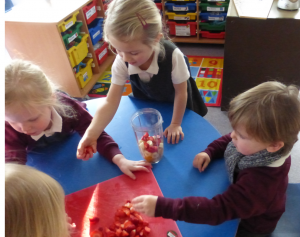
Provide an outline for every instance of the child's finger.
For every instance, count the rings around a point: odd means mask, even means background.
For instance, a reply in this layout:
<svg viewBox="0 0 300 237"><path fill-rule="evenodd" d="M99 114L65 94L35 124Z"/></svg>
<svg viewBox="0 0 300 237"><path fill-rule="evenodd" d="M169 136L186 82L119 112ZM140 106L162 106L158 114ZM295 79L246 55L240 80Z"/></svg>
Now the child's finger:
<svg viewBox="0 0 300 237"><path fill-rule="evenodd" d="M167 129L165 129L165 131L163 133L164 137L167 137L168 133Z"/></svg>
<svg viewBox="0 0 300 237"><path fill-rule="evenodd" d="M172 133L172 144L175 144L176 134L174 133Z"/></svg>
<svg viewBox="0 0 300 237"><path fill-rule="evenodd" d="M180 138L180 133L178 133L176 137L176 143L178 143Z"/></svg>
<svg viewBox="0 0 300 237"><path fill-rule="evenodd" d="M210 163L208 162L210 161L206 160L203 165L202 167L202 171L204 171L208 165Z"/></svg>
<svg viewBox="0 0 300 237"><path fill-rule="evenodd" d="M181 132L181 140L185 139L184 138L184 134L185 133Z"/></svg>
<svg viewBox="0 0 300 237"><path fill-rule="evenodd" d="M143 202L144 198L143 199L143 195L139 196L138 196L132 199L132 201L131 201L133 205L135 205L141 202Z"/></svg>
<svg viewBox="0 0 300 237"><path fill-rule="evenodd" d="M136 176L129 170L123 173L125 174L131 178L131 179L135 180L136 178Z"/></svg>
<svg viewBox="0 0 300 237"><path fill-rule="evenodd" d="M149 169L143 166L135 166L134 169L134 171L141 171L150 172Z"/></svg>

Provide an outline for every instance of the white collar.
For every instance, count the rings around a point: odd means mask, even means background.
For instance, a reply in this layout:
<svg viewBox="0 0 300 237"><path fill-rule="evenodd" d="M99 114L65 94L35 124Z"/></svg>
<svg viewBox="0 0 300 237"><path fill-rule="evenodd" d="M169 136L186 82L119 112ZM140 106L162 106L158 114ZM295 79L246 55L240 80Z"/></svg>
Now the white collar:
<svg viewBox="0 0 300 237"><path fill-rule="evenodd" d="M128 64L128 73L129 75L138 74L143 72L147 72L154 75L158 74L158 69L159 71L158 64L158 56L160 52L160 50L159 43L154 49L154 56L152 61L148 69L146 70L142 70L138 67Z"/></svg>
<svg viewBox="0 0 300 237"><path fill-rule="evenodd" d="M62 118L53 107L51 107L51 111L52 125L50 129L44 131L38 135L32 136L31 137L35 140L37 141L38 140L44 135L47 137L51 136L52 135L56 132L61 132L62 130Z"/></svg>
<svg viewBox="0 0 300 237"><path fill-rule="evenodd" d="M266 166L270 167L280 167L291 154L291 153L288 154L275 161L269 165Z"/></svg>

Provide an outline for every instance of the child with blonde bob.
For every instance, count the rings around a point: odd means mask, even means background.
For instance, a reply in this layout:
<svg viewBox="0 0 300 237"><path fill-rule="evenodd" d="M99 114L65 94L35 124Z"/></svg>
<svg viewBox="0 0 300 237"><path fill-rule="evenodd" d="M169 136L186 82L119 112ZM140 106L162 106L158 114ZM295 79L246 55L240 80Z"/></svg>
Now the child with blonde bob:
<svg viewBox="0 0 300 237"><path fill-rule="evenodd" d="M104 104L98 109L92 122L78 146L78 152L77 156L81 157L84 151L85 147L90 146L113 118L118 108L126 81L130 79L133 95L135 98L174 103L172 120L170 125L165 129L164 134L167 138L168 143L178 143L180 138L184 139L184 134L181 127L182 120L186 107L203 116L207 113L207 109L203 101L195 82L191 76L187 59L179 49L170 41L164 40L163 33L162 19L158 9L152 0L113 0L109 5L104 26L104 38L110 45L117 55L112 67L112 82Z"/></svg>
<svg viewBox="0 0 300 237"><path fill-rule="evenodd" d="M300 102L299 89L294 86L287 86L278 82L265 82L237 96L231 101L228 116L234 131L214 141L202 152L196 155L193 162L193 166L203 172L211 160L224 157L226 166L231 184L225 192L210 199L203 197L188 197L181 199L174 199L152 196L139 196L132 200L133 205L136 210L150 216L169 218L193 223L217 225L229 220L239 218L241 219L236 237L260 237L267 236L274 231L278 221L285 210L286 193L288 182L288 174L291 163L291 149L297 140L297 136L300 130Z"/></svg>
<svg viewBox="0 0 300 237"><path fill-rule="evenodd" d="M21 60L14 60L5 67L5 158L6 162L16 162L22 164L26 164L27 158L27 152L38 146L45 146L56 141L60 141L67 135L77 132L82 137L92 120L92 117L85 108L85 104L77 101L71 98L66 94L59 91L55 87L39 67L29 62ZM123 173L134 179L135 175L131 172L139 170L148 171L147 166L151 168L151 165L143 161L131 161L126 159L122 154L114 140L104 131L93 142L94 151L88 148L84 151L84 155L80 158L84 160L88 160L96 150L103 156L117 165Z"/></svg>
<svg viewBox="0 0 300 237"><path fill-rule="evenodd" d="M65 209L65 197L63 189L58 182L46 174L31 167L17 164L5 164L5 236L16 237L66 237L70 236L71 227L68 221Z"/></svg>

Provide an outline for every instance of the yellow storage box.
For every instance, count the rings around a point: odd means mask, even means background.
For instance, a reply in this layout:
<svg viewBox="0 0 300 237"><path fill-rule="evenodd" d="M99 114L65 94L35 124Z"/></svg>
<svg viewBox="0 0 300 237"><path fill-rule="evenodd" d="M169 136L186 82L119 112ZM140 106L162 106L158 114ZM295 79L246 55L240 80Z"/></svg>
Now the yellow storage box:
<svg viewBox="0 0 300 237"><path fill-rule="evenodd" d="M180 14L172 12L166 12L166 14L170 20L196 20L196 17L197 13L192 13Z"/></svg>
<svg viewBox="0 0 300 237"><path fill-rule="evenodd" d="M83 64L84 62L86 65L86 67L80 69L78 73L76 73L76 77L78 81L81 88L84 88L88 82L89 82L92 77L93 73L92 72L92 65L93 59L91 58L87 58L83 60Z"/></svg>
<svg viewBox="0 0 300 237"><path fill-rule="evenodd" d="M79 11L75 11L77 12L74 12L72 16L64 21L63 21L58 24L58 29L59 27L60 32L64 32L76 23L77 19L77 15L79 14Z"/></svg>
<svg viewBox="0 0 300 237"><path fill-rule="evenodd" d="M81 42L67 50L69 59L72 67L74 67L77 65L87 56L88 52L87 40L89 36L89 34L83 34L81 40ZM77 40L76 38L75 42Z"/></svg>

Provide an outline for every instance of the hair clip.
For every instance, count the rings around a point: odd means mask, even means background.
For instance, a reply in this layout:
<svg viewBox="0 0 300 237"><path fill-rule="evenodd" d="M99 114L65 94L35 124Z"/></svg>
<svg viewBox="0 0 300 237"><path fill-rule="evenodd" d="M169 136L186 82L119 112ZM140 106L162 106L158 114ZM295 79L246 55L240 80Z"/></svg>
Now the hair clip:
<svg viewBox="0 0 300 237"><path fill-rule="evenodd" d="M140 21L144 29L147 29L148 28L148 24L144 18L138 13L136 13L136 15Z"/></svg>

